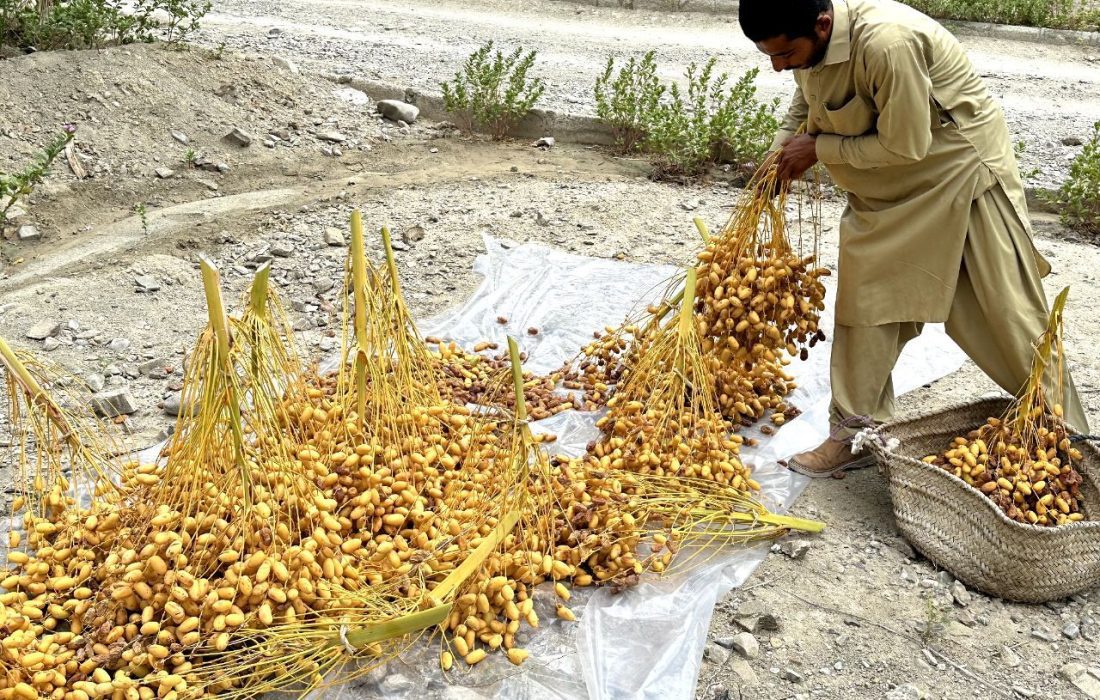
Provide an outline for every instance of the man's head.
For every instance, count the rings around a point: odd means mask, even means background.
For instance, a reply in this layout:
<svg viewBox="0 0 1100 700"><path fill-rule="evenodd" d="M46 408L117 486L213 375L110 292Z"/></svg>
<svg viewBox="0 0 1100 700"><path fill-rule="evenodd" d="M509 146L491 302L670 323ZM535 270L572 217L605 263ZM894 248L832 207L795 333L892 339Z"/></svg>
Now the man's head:
<svg viewBox="0 0 1100 700"><path fill-rule="evenodd" d="M748 38L756 43L757 47L771 58L773 67L776 71L809 68L823 60L827 50L833 27L833 9L831 0L741 0L739 7L739 19L742 29Z"/></svg>

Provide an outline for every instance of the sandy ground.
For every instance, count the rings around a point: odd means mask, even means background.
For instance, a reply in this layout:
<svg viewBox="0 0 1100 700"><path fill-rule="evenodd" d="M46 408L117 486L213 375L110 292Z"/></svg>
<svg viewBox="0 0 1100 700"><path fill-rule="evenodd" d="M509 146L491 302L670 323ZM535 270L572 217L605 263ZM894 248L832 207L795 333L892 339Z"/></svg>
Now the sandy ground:
<svg viewBox="0 0 1100 700"><path fill-rule="evenodd" d="M10 88L0 101L0 169L22 158L47 139L51 123L79 121L79 156L90 177L78 182L63 163L31 203L26 217L44 232L37 243L2 243L7 263L0 272L0 335L65 367L72 375L130 390L139 410L124 421L124 443L132 450L152 444L173 421L160 407L179 387L181 358L205 323L196 256L208 255L222 268L229 299L241 294L255 264L271 256L275 279L287 300L303 351L318 359L331 347L344 247L325 244L327 227L345 228L351 209L360 208L373 226L389 222L398 234L420 225L426 234L397 257L414 312L423 318L461 302L479 282L471 267L483 234L543 242L591 255L646 262L687 263L698 245L691 218L697 215L716 225L726 217L737 192L721 182L676 186L650 182L644 162L610 158L597 150L560 145L547 153L522 143L497 145L461 138L439 125L419 124L404 131L333 95L334 86L315 77L276 70L266 56L165 51L156 46L74 54L43 54L2 63ZM801 560L773 554L743 590L734 592L716 609L696 696L702 698L1086 697L1057 674L1070 661L1096 667L1100 642L1100 590L1051 606L1017 606L975 595L965 608L951 599L949 582L908 549L895 530L882 478L872 470L812 485L794 511L830 523ZM1094 421L1100 420L1100 333L1093 311L1100 288L1100 249L1066 240L1055 222L1037 220L1038 246L1056 265L1047 290L1073 285L1067 317L1071 365ZM457 4L378 6L366 1L356 16L381 25L404 10L410 34L390 34L414 42L423 17L449 12L452 34L476 42ZM993 391L989 381L969 367L901 401L903 410L922 410ZM1088 82L1074 95L1084 110L1048 127L1059 133L1096 105L1097 69L1074 57L1035 90L1056 95L1071 73ZM778 619L778 630L758 630L759 655L749 660L715 645L740 631L735 619L751 606L761 606ZM546 11L545 34L563 42L579 7L531 4ZM230 166L225 173L187 167L172 130L184 132L202 158ZM839 201L826 206L825 263L834 264ZM42 319L61 324L54 351L24 334ZM493 6L474 1L469 16L493 16L511 32L527 14L492 13ZM332 69L326 58L306 55L306 47L326 43L293 30L302 47L301 64ZM236 125L255 137L247 149L225 143L221 138ZM1055 65L1038 54L1067 51L1014 47L1034 67ZM344 138L341 155L330 155L332 142L321 136L336 129ZM268 131L289 131L272 149L261 145ZM638 34L635 41L666 41L677 32ZM576 42L608 40L594 28ZM334 16L328 25L352 26L351 18ZM266 35L267 19L255 23L256 36ZM176 171L166 179L154 174L159 166ZM252 37L243 19L232 30ZM677 15L669 22L700 22L698 18ZM161 371L141 372L148 359ZM467 51L435 44L431 51ZM696 27L682 30L685 46ZM132 211L143 203L146 222ZM160 289L141 287L151 276Z"/></svg>

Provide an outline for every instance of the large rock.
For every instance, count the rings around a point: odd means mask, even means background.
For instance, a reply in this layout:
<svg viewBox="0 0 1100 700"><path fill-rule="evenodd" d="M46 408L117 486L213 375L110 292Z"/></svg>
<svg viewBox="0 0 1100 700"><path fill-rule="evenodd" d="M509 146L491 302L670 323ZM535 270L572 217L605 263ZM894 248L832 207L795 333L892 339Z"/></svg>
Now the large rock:
<svg viewBox="0 0 1100 700"><path fill-rule="evenodd" d="M341 247L345 245L344 235L340 229L330 227L326 229L324 237L325 242L328 246Z"/></svg>
<svg viewBox="0 0 1100 700"><path fill-rule="evenodd" d="M704 657L713 664L720 665L724 665L730 656L730 652L726 649L717 644L712 642L707 644L704 650Z"/></svg>
<svg viewBox="0 0 1100 700"><path fill-rule="evenodd" d="M749 663L742 658L732 657L729 663L730 670L745 684L750 686L755 685L760 681L757 675Z"/></svg>
<svg viewBox="0 0 1100 700"><path fill-rule="evenodd" d="M134 413L137 409L134 399L130 393L123 387L96 393L92 398L92 407L96 414L104 417L111 418Z"/></svg>
<svg viewBox="0 0 1100 700"><path fill-rule="evenodd" d="M138 373L143 376L160 375L167 375L166 369L170 364L168 360L164 358L152 358L138 365Z"/></svg>
<svg viewBox="0 0 1100 700"><path fill-rule="evenodd" d="M91 373L85 377L85 381L92 392L94 393L102 391L105 385L105 378L102 374L96 373Z"/></svg>
<svg viewBox="0 0 1100 700"><path fill-rule="evenodd" d="M42 340L57 335L60 330L60 323L48 320L44 320L37 323L26 332L26 337L35 340Z"/></svg>
<svg viewBox="0 0 1100 700"><path fill-rule="evenodd" d="M923 700L926 696L925 692L918 687L911 684L908 684L897 687L886 694L886 700Z"/></svg>
<svg viewBox="0 0 1100 700"><path fill-rule="evenodd" d="M231 143L244 147L249 146L253 140L252 136L240 128L235 128L223 138Z"/></svg>
<svg viewBox="0 0 1100 700"><path fill-rule="evenodd" d="M294 75L300 75L300 68L292 61L286 58L279 56L272 57L273 64L280 68L289 72Z"/></svg>
<svg viewBox="0 0 1100 700"><path fill-rule="evenodd" d="M419 225L415 225L406 229L401 232L401 238L405 243L410 244L421 241L426 235L425 229Z"/></svg>
<svg viewBox="0 0 1100 700"><path fill-rule="evenodd" d="M41 239L42 235L40 231L36 226L29 224L23 224L17 230L17 236L20 241L29 241Z"/></svg>
<svg viewBox="0 0 1100 700"><path fill-rule="evenodd" d="M139 275L135 277L135 284L139 291L150 292L158 291L161 287L160 282L154 277L150 275Z"/></svg>
<svg viewBox="0 0 1100 700"><path fill-rule="evenodd" d="M972 602L973 598L970 592L968 591L963 583L959 581L955 581L951 587L951 594L955 603L962 607L966 607Z"/></svg>
<svg viewBox="0 0 1100 700"><path fill-rule="evenodd" d="M747 632L754 633L762 630L775 631L779 629L779 619L758 601L749 601L738 608L733 616L735 623Z"/></svg>
<svg viewBox="0 0 1100 700"><path fill-rule="evenodd" d="M173 417L178 416L182 413L189 415L194 413L194 402L190 403L185 408L182 404L181 392L174 392L162 402L162 409L165 414Z"/></svg>
<svg viewBox="0 0 1100 700"><path fill-rule="evenodd" d="M734 636L732 640L732 648L747 659L754 659L758 657L760 652L759 643L751 633L744 632Z"/></svg>
<svg viewBox="0 0 1100 700"><path fill-rule="evenodd" d="M812 545L809 541L802 539L786 539L780 545L780 551L791 559L796 560L803 559Z"/></svg>
<svg viewBox="0 0 1100 700"><path fill-rule="evenodd" d="M1031 633L1032 638L1038 639L1045 642L1053 643L1059 641L1059 637L1045 628L1034 628Z"/></svg>
<svg viewBox="0 0 1100 700"><path fill-rule="evenodd" d="M377 103L378 112L384 117L392 121L403 121L408 124L412 124L417 120L420 111L418 107L399 100L382 100Z"/></svg>
<svg viewBox="0 0 1100 700"><path fill-rule="evenodd" d="M1091 700L1100 700L1100 680L1090 674L1084 665L1077 663L1071 663L1064 666L1059 672L1059 676L1070 682L1087 697Z"/></svg>

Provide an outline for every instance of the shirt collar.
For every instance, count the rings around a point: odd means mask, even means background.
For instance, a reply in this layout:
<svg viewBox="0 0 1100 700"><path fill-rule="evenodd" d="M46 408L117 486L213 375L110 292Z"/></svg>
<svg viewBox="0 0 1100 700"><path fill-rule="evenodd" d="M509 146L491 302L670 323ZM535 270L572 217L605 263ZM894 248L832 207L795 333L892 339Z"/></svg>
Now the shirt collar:
<svg viewBox="0 0 1100 700"><path fill-rule="evenodd" d="M850 44L851 28L849 8L846 0L833 0L833 28L826 54L823 60L816 67L822 67L842 63L850 60Z"/></svg>

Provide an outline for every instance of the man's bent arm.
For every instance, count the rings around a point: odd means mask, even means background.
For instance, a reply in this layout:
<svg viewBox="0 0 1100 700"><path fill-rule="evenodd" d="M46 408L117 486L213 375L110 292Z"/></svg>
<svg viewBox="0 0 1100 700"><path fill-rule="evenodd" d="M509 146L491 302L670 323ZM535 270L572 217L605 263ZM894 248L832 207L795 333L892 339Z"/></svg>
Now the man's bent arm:
<svg viewBox="0 0 1100 700"><path fill-rule="evenodd" d="M876 132L861 136L849 137L832 134L820 134L815 142L818 159L825 164L845 164L860 169L908 164L922 160L928 153L932 142L930 105L932 84L925 54L916 40L901 40L868 57L868 76L871 82L873 97L878 113Z"/></svg>

